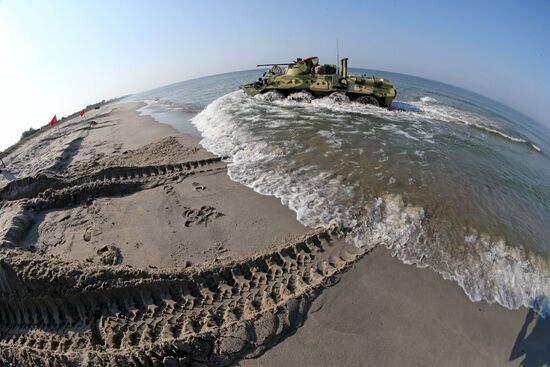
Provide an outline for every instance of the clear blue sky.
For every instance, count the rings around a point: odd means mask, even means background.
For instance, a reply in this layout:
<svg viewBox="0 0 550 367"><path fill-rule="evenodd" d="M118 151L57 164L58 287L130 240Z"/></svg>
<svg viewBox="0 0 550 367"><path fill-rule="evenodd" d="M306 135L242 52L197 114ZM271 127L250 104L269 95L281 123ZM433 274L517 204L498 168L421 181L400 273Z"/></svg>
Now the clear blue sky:
<svg viewBox="0 0 550 367"><path fill-rule="evenodd" d="M2 112L0 150L14 143L25 128L42 126L56 113L61 116L71 113L90 103L200 76L252 68L259 62L279 62L305 55L317 54L325 62L335 62L335 38L340 40L340 54L350 58L350 66L393 71L430 78L463 87L500 101L550 126L550 0L512 1L285 1L163 1L0 1L0 98Z"/></svg>

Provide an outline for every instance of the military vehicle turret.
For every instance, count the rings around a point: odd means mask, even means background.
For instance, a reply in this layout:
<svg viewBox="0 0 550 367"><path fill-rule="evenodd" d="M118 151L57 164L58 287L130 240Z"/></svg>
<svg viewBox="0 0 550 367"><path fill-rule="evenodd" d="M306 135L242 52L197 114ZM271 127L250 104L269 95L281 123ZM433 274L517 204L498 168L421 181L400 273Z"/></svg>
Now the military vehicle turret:
<svg viewBox="0 0 550 367"><path fill-rule="evenodd" d="M348 58L341 59L338 71L335 64L328 64L320 65L318 57L308 57L306 58L298 58L295 62L284 64L263 64L257 66L272 66L263 76L253 83L246 84L239 86L246 94L252 96L270 91L277 91L287 96L297 92L308 92L315 98L333 95L336 97L345 95L352 101L384 107L389 107L396 96L396 91L391 83L386 79L378 77L362 75L348 75ZM286 66L285 70L281 70L281 65Z"/></svg>

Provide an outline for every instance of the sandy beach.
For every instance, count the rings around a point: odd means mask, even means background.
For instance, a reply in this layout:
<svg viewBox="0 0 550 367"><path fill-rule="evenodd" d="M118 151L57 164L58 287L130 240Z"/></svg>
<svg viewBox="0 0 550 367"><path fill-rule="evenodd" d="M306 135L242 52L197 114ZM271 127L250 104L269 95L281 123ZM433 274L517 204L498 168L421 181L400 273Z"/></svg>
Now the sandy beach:
<svg viewBox="0 0 550 367"><path fill-rule="evenodd" d="M228 179L225 160L204 150L197 139L137 113L140 103L108 104L32 139L4 159L8 167L0 175L0 365L19 366L53 365L196 366L210 365L273 366L299 365L308 366L543 366L550 363L550 319L535 321L536 315L526 309L510 310L483 302L472 303L458 285L429 270L403 264L381 245L369 252L344 242L340 228L306 228L296 220L296 215L276 198L262 195Z"/></svg>

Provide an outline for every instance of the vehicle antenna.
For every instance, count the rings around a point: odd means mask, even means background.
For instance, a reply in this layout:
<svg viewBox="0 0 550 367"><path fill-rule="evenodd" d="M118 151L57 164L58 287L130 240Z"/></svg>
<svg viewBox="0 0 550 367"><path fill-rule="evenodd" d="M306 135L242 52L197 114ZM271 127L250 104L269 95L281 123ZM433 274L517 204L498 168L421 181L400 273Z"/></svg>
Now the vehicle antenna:
<svg viewBox="0 0 550 367"><path fill-rule="evenodd" d="M338 72L339 74L339 64L340 66L339 57L339 50L338 37L336 40L336 50L337 56L336 54L337 58L337 65L336 63Z"/></svg>

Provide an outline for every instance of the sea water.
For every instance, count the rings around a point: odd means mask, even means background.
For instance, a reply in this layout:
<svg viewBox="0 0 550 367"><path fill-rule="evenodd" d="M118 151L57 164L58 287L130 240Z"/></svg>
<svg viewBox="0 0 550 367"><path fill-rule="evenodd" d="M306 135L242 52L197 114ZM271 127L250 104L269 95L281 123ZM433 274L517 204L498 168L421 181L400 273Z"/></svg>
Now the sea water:
<svg viewBox="0 0 550 367"><path fill-rule="evenodd" d="M296 213L298 221L310 227L335 226L344 229L348 240L359 246L385 245L405 263L428 267L457 282L471 299L495 302L509 308L537 305L550 294L550 136L548 128L495 101L456 87L407 75L351 69L352 73L385 76L393 82L399 94L389 110L326 98L312 100L289 100L276 93L251 97L238 90L238 85L258 79L262 72L257 70L219 75L182 82L131 96L127 100L143 100L148 104L142 111L185 132L200 134L203 147L217 154L229 157L228 173L230 177L262 194L275 196ZM196 114L189 122L189 114Z"/></svg>

